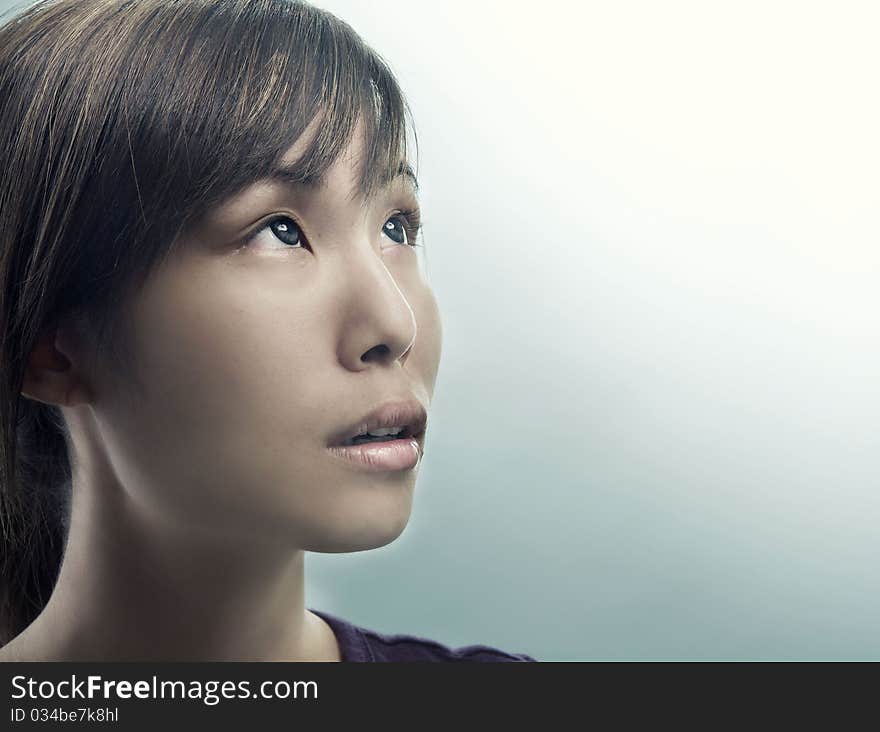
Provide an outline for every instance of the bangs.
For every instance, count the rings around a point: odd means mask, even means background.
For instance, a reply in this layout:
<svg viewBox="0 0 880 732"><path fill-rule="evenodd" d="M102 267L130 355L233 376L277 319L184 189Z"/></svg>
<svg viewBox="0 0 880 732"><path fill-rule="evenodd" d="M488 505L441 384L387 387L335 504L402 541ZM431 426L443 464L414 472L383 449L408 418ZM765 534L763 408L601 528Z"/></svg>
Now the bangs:
<svg viewBox="0 0 880 732"><path fill-rule="evenodd" d="M133 166L136 175L155 182L157 189L187 195L158 204L164 212L175 208L183 224L197 217L207 209L279 167L281 157L314 121L315 134L303 154L285 170L291 181L309 184L319 180L349 142L358 120L362 120L365 138L358 186L366 200L402 171L416 179L408 161L406 116L410 110L388 65L343 21L300 1L290 0L241 0L221 3L187 0L171 5L163 28L145 16L139 33L155 36L139 46L140 57L127 60L133 69L140 69L140 82L125 101L126 119L142 123L129 132L139 143Z"/></svg>

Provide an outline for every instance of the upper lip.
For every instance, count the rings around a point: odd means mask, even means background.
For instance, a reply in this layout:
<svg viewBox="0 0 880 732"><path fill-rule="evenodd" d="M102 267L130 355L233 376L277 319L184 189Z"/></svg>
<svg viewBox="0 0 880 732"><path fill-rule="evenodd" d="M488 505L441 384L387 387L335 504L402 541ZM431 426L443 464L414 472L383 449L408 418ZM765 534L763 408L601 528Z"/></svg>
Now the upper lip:
<svg viewBox="0 0 880 732"><path fill-rule="evenodd" d="M328 441L328 446L337 446L345 444L355 436L374 429L399 426L404 428L397 439L409 437L418 438L424 433L427 422L427 416L425 408L417 401L413 399L404 399L385 402L362 417L357 422L350 424L331 435Z"/></svg>

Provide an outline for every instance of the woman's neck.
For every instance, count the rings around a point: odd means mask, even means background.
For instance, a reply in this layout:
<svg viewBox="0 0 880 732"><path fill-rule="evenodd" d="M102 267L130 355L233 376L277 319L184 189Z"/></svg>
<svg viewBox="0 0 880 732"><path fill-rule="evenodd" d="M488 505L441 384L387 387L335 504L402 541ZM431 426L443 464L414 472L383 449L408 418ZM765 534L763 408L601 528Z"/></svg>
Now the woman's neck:
<svg viewBox="0 0 880 732"><path fill-rule="evenodd" d="M304 551L263 541L206 533L198 527L173 526L160 521L129 501L122 490L84 490L75 485L68 543L56 587L45 609L29 627L0 650L0 660L77 660L260 661L339 660L339 648L333 632L322 619L306 610L304 600Z"/></svg>

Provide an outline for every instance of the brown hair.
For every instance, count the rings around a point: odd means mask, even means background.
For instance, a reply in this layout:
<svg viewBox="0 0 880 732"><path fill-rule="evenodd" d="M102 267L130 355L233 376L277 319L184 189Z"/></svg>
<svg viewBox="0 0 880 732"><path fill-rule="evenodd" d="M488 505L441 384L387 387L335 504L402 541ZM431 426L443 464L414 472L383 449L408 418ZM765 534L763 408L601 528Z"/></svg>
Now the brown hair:
<svg viewBox="0 0 880 732"><path fill-rule="evenodd" d="M342 20L301 0L42 0L0 25L0 339L0 541L0 644L17 635L42 611L57 580L69 523L72 447L61 409L21 395L27 359L40 335L67 317L84 318L109 366L127 374L125 301L170 252L180 232L208 209L269 172L317 115L322 115L313 142L299 160L295 175L301 182L317 181L346 145L360 116L367 136L360 190L367 196L407 167L407 117L412 115L389 66Z"/></svg>

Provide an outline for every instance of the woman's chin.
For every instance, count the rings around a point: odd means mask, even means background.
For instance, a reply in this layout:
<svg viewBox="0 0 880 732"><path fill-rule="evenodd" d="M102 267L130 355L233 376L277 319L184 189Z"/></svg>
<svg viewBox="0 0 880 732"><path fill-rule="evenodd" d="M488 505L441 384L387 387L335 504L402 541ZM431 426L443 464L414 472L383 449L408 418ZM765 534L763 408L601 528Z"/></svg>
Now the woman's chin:
<svg viewBox="0 0 880 732"><path fill-rule="evenodd" d="M335 526L303 548L309 551L325 553L339 553L364 551L385 546L397 539L404 532L409 520L409 512L404 515L392 516L388 515L370 520L365 520L363 516L358 520L354 520L347 526Z"/></svg>

